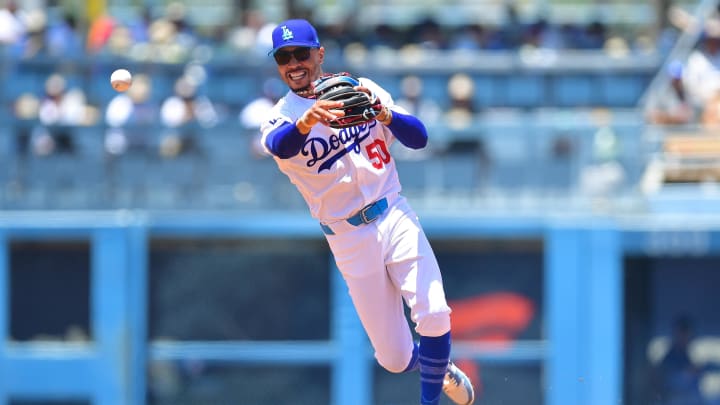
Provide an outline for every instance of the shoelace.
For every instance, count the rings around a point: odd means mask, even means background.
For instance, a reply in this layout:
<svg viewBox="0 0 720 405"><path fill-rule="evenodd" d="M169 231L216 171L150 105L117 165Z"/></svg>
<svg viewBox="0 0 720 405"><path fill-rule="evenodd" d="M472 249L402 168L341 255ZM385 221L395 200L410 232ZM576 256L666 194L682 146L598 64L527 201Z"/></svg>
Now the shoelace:
<svg viewBox="0 0 720 405"><path fill-rule="evenodd" d="M450 372L448 380L452 383L457 387L459 387L460 383L460 381L456 379L454 375L451 373Z"/></svg>

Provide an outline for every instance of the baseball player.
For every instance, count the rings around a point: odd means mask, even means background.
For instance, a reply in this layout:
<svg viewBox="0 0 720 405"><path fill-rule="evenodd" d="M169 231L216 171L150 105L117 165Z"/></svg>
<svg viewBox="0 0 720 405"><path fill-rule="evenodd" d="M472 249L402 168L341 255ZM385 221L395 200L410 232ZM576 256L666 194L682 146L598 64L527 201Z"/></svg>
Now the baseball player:
<svg viewBox="0 0 720 405"><path fill-rule="evenodd" d="M419 370L421 384L421 405L437 405L443 392L456 404L471 405L475 397L473 386L465 374L450 361L451 341L450 309L447 304L440 270L434 254L415 213L402 195L394 160L389 152L391 143L398 141L412 149L423 148L427 142L427 131L419 120L394 104L391 95L368 78L361 78L355 87L378 100L378 114L372 119L354 126L337 129L331 124L344 116L343 102L314 98L313 83L322 76L325 50L320 43L315 28L306 20L290 19L281 23L272 32L273 49L270 53L275 59L280 78L291 88L273 107L261 127L263 145L306 200L312 216L319 221L364 328L373 346L378 363L390 372L398 373ZM409 307L411 318L420 341L415 342L404 314L403 301Z"/></svg>

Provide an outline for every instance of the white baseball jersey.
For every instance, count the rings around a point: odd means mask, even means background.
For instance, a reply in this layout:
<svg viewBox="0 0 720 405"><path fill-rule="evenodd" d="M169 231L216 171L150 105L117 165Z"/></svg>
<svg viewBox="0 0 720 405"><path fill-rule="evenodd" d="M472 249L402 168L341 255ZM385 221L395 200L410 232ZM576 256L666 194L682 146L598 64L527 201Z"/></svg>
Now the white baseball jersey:
<svg viewBox="0 0 720 405"><path fill-rule="evenodd" d="M284 159L273 155L279 167L297 187L309 205L312 216L329 226L334 234L326 236L337 265L346 282L356 310L375 350L375 356L383 368L399 373L408 366L413 354L413 337L405 316L403 301L407 304L417 332L423 336L441 336L450 330L450 311L445 298L440 269L431 247L415 213L402 195L395 164L389 153L390 146L396 139L389 129L376 121L344 129L335 129L320 125L313 126L297 155ZM315 101L290 92L273 107L271 114L262 126L262 143L265 147L268 134L284 123L295 123ZM367 205L386 196L387 208L376 221L358 226L349 225L345 220ZM391 96L371 80L361 78L360 83L376 94L384 105L401 114L407 114L406 110L394 105Z"/></svg>
<svg viewBox="0 0 720 405"><path fill-rule="evenodd" d="M307 203L313 217L324 223L332 223L349 217L366 205L392 193L399 193L401 188L394 161L389 154L390 145L396 140L390 130L376 121L344 129L335 129L319 124L312 127L299 153L287 160L274 156L279 167L297 187ZM263 146L268 134L275 128L285 122L295 123L316 100L300 97L290 90L273 108L261 127ZM361 85L368 88L378 96L383 104L394 111L407 114L406 110L394 105L391 95L374 82L366 78L360 78Z"/></svg>

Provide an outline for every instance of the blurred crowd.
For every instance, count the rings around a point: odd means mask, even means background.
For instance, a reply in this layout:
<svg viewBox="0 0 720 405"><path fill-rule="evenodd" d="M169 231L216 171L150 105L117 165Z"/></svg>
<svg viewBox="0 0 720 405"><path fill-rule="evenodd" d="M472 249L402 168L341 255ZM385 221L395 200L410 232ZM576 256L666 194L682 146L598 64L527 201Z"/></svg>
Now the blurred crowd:
<svg viewBox="0 0 720 405"><path fill-rule="evenodd" d="M72 151L72 143L65 131L48 128L103 123L109 126L105 143L106 151L113 155L141 147L143 137L126 128L160 121L169 133L161 153L171 155L190 148L191 136L178 129L192 124L207 128L235 115L245 129L258 128L258 113L284 94L284 87L275 80L257 76L255 82L265 81L251 98L229 108L220 101L209 99L203 91L207 81L207 63L223 55L266 59L273 22L256 10L244 10L232 25L194 26L185 5L174 1L162 8L137 8L135 14L124 14L122 18L98 11L86 21L60 8L27 8L15 0L8 0L0 10L0 49L5 60L58 60L118 58L136 63L152 62L186 66L176 77L171 89L159 89L149 74L141 73L128 93L102 99L87 93L87 87L74 82L59 70L48 75L42 92L23 90L13 105L15 116L26 123L37 122L38 126L21 125L18 146L19 151L43 155L58 151ZM416 47L435 50L491 51L516 50L524 48L656 52L662 43L644 33L633 32L624 37L601 21L554 25L539 16L533 21L522 21L512 3L508 1L504 23L496 26L477 24L458 26L441 25L430 17L420 19L413 24L398 26L383 24L368 26L346 19L330 25L317 24L326 50L358 54L359 49L396 49ZM413 74L403 79L402 94L396 95L404 106L430 122L447 113L457 126L469 122L479 109L473 99L473 82L466 74L458 73L447 83L447 104L423 96L422 78Z"/></svg>
<svg viewBox="0 0 720 405"><path fill-rule="evenodd" d="M117 93L102 105L92 104L80 86L73 86L62 73L56 72L47 77L41 93L23 92L13 101L12 110L16 124L16 151L19 156L45 156L57 153L75 153L72 135L72 127L97 126L105 128L104 147L106 154L116 157L130 151L138 153L157 153L166 158L197 151L199 131L232 121L253 138L248 140L256 157L266 156L259 142L259 130L263 115L287 92L287 87L280 79L273 77L265 78L257 95L235 111L209 97L202 89L207 73L201 65L190 65L182 71L174 81L171 91L158 97L153 95L154 83L151 75L144 73L134 74L132 86L125 92ZM480 109L475 99L473 79L467 74L458 72L450 76L447 85L448 105L425 94L423 79L415 74L405 74L400 83L400 93L395 95L397 104L430 123L446 121L459 129L472 125L475 115Z"/></svg>
<svg viewBox="0 0 720 405"><path fill-rule="evenodd" d="M231 24L208 27L193 24L187 8L182 3L172 2L161 8L136 8L137 12L116 16L100 11L85 20L58 7L32 9L15 0L7 0L0 9L0 62L5 65L4 78L21 77L29 72L13 71L24 61L35 61L55 69L42 76L42 90L25 88L22 82L12 83L18 96L5 101L15 118L15 148L18 156L44 156L75 153L77 147L71 128L78 126L102 126L104 156L116 159L131 153L163 158L203 154L203 142L199 139L206 129L228 122L244 128L251 153L258 158L267 157L258 142L261 112L276 102L288 89L277 78L267 52L270 47L270 32L276 23L257 10L242 10ZM405 25L360 25L350 17L332 24L317 23L319 34L327 51L349 59L383 50L498 51L593 51L611 58L634 54L666 54L681 31L676 25L638 28L631 31L597 20L554 24L539 16L531 20L521 17L509 1L501 24L442 25L429 16ZM441 100L427 92L423 75L409 73L397 78L395 101L428 123L445 122L454 129L466 128L474 123L484 108L476 99L476 83L471 75L460 70L448 75ZM451 141L438 151L430 147L415 154L399 149L395 156L406 159L422 159L426 154L469 153L476 160L478 173L487 170L493 158L481 136ZM219 65L238 58L258 64L254 72L247 72L247 88L233 89L238 85L211 80ZM103 60L106 67L125 63L145 68L134 71L133 86L126 93L114 93L107 82L110 71L99 70ZM568 136L558 136L549 154L565 163L578 149ZM85 71L74 71L66 66L71 61L85 61ZM689 71L690 61L681 67L674 66L672 72ZM598 133L600 138L609 131L608 123ZM242 78L230 62L234 77ZM248 88L252 88L252 94L239 97ZM224 94L224 100L215 99L215 94ZM100 97L97 93L98 85L104 91ZM439 90L434 82L433 95Z"/></svg>
<svg viewBox="0 0 720 405"><path fill-rule="evenodd" d="M204 52L218 53L229 52L255 52L265 56L269 47L269 33L277 21L270 21L259 10L242 10L229 24L195 25L182 2L172 2L163 8L138 7L135 13L118 17L99 11L96 16L85 16L89 21L79 21L81 17L58 8L21 8L16 0L7 0L4 8L0 9L0 44L4 44L4 53L15 58L29 58L40 55L71 57L85 55L115 55L138 60L164 62L183 62ZM662 27L641 27L631 30L608 24L600 19L573 23L552 23L540 15L530 20L520 18L513 2L506 2L504 17L498 24L476 23L457 25L441 24L431 15L405 25L375 24L359 24L352 15L330 24L315 22L327 48L345 50L349 46L353 47L398 49L410 46L443 50L510 50L528 47L551 49L597 50L606 49L647 52L653 52L672 42L672 29L665 33Z"/></svg>

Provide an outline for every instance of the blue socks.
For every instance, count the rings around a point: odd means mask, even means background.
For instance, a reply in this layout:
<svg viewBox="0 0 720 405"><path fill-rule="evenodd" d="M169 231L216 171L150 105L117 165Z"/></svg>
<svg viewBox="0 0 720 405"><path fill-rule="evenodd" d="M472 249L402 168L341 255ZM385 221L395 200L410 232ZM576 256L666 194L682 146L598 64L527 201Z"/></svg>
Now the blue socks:
<svg viewBox="0 0 720 405"><path fill-rule="evenodd" d="M419 344L417 348L421 381L421 405L438 405L442 389L444 376L446 372L449 361L451 345L450 338L450 331L442 336L434 337L421 336ZM415 350L412 357L415 358ZM411 363L408 367L412 366L412 360Z"/></svg>

